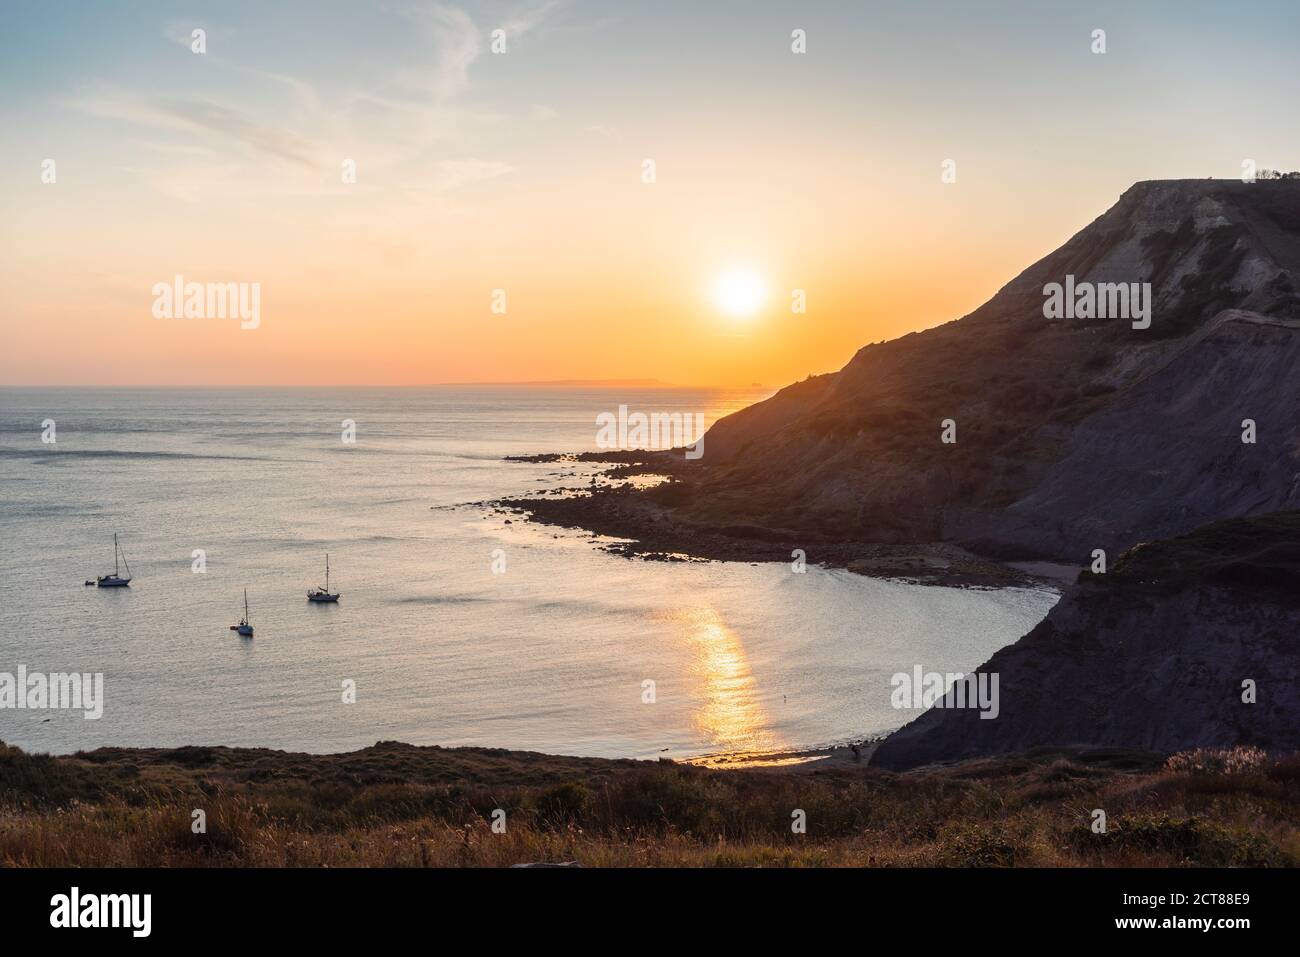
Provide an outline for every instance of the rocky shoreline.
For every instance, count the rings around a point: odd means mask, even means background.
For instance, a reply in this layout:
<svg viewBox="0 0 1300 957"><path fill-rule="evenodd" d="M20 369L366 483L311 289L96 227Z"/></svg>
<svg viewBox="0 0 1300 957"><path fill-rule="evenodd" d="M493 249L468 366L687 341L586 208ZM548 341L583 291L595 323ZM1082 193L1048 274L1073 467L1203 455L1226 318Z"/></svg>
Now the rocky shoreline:
<svg viewBox="0 0 1300 957"><path fill-rule="evenodd" d="M1001 672L1004 720L984 723L973 712L933 709L866 750L865 760L894 769L1015 752L1038 746L1136 747L1163 754L1199 747L1258 746L1276 754L1295 751L1294 634L1300 511L1226 520L1178 538L1141 545L1121 554L1108 575L1074 571L1067 566L1001 563L948 543L888 544L834 540L757 526L712 526L685 522L671 509L680 461L664 453L534 457L533 462L609 464L589 488L554 489L550 495L502 500L494 505L539 523L580 529L615 540L600 545L614 553L651 560L796 561L800 550L806 562L872 576L936 585L971 587L1047 586L1064 589L1064 599L1041 625L976 670ZM776 755L721 755L700 761L708 767L822 767L865 759L844 748ZM1242 707L1241 682L1266 681L1272 690L1259 706ZM629 480L648 473L664 476L664 483L648 491ZM1089 688L1109 688L1105 701L1088 696Z"/></svg>
<svg viewBox="0 0 1300 957"><path fill-rule="evenodd" d="M614 541L600 544L604 550L630 558L660 561L796 562L801 557L806 564L844 569L861 575L935 586L997 588L1001 587L1058 587L1060 576L982 556L952 543L897 544L832 538L823 533L805 533L754 525L712 525L683 522L676 517L670 503L681 474L690 467L680 456L665 452L606 452L573 454L558 453L512 457L506 461L564 465L593 464L606 466L595 484L554 488L535 495L502 499L488 504L541 524L583 530ZM658 477L665 481L650 494L631 481L639 477ZM576 473L560 471L554 475L561 480Z"/></svg>

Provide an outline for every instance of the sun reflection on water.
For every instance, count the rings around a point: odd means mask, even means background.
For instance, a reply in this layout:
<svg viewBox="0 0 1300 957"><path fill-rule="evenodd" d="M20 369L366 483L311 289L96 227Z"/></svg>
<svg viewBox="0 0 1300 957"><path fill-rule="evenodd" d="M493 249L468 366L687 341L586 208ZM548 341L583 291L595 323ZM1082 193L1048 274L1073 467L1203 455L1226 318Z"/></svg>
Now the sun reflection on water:
<svg viewBox="0 0 1300 957"><path fill-rule="evenodd" d="M683 627L694 656L691 666L694 695L702 700L691 718L694 726L719 752L745 752L768 751L784 747L784 742L771 728L771 720L762 703L743 643L737 634L727 626L712 607L679 610L673 616Z"/></svg>

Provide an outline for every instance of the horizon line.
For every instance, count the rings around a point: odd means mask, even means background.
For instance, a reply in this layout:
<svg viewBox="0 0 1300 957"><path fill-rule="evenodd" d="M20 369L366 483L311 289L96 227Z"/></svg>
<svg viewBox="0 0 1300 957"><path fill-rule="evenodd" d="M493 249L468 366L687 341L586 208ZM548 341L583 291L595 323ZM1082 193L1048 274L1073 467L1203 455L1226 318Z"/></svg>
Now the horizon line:
<svg viewBox="0 0 1300 957"><path fill-rule="evenodd" d="M77 383L0 384L0 390L127 390L216 391L314 389L405 389L514 387L527 388L590 388L594 389L637 388L688 390L763 390L781 387L758 383L743 385L669 383L655 379L607 379L601 380L565 379L561 380L512 380L392 384L388 383L334 383L273 385L251 384L197 384L133 383L129 384Z"/></svg>

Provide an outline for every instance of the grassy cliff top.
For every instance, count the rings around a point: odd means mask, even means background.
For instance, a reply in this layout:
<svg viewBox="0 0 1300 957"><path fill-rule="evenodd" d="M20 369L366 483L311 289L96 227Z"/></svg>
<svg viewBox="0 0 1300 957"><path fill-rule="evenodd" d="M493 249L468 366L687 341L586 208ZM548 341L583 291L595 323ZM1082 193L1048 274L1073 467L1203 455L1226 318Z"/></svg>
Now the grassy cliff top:
<svg viewBox="0 0 1300 957"><path fill-rule="evenodd" d="M1286 589L1300 601L1300 511L1288 511L1215 522L1186 535L1133 547L1121 555L1105 576L1085 572L1081 579L1100 584L1103 580L1163 590L1179 590L1200 585L1219 585L1269 590Z"/></svg>
<svg viewBox="0 0 1300 957"><path fill-rule="evenodd" d="M440 749L385 742L356 752L326 756L231 748L107 749L65 757L33 755L0 744L0 866L504 866L517 863L577 861L585 866L1177 866L1295 866L1300 863L1300 759L1198 760L1167 768L1153 755L1118 749L1045 749L902 775L858 765L830 770L716 770L667 762L611 761L470 748ZM1107 835L1092 834L1087 808L1106 807L1110 819ZM805 813L806 834L791 831L794 811ZM207 830L194 833L195 811L203 811ZM498 811L504 812L504 830L491 827Z"/></svg>

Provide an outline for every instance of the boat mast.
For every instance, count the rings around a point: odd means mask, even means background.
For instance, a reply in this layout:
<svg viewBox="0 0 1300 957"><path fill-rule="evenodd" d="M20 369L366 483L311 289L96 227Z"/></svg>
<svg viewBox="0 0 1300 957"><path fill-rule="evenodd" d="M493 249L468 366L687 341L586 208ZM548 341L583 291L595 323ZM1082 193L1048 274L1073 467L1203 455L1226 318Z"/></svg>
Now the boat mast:
<svg viewBox="0 0 1300 957"><path fill-rule="evenodd" d="M244 622L247 623L248 621L248 612L247 591L245 587L244 592L244 597L245 611Z"/></svg>
<svg viewBox="0 0 1300 957"><path fill-rule="evenodd" d="M114 578L119 577L118 557L119 555L118 536L114 533L115 566Z"/></svg>
<svg viewBox="0 0 1300 957"><path fill-rule="evenodd" d="M329 571L328 552L326 555L326 584L325 589L328 594L329 588Z"/></svg>

